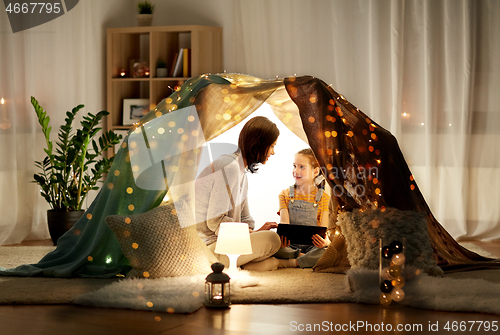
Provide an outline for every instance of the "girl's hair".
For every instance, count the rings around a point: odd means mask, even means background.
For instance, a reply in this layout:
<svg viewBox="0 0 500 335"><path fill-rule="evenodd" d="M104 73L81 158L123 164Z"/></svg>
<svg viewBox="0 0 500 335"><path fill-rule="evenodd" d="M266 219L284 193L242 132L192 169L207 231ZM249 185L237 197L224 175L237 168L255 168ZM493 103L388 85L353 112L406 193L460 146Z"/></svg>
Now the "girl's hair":
<svg viewBox="0 0 500 335"><path fill-rule="evenodd" d="M239 136L238 146L241 153L246 160L248 166L248 170L252 173L254 173L259 169L255 166L264 161L265 161L267 152L271 145L275 142L279 135L279 131L276 125L266 117L258 116L249 120L242 129Z"/></svg>
<svg viewBox="0 0 500 335"><path fill-rule="evenodd" d="M307 157L308 158L310 163L313 168L319 168L319 164L312 149L310 148L305 148L307 149L303 149L296 153L297 154L303 155ZM324 187L324 178L321 173L321 170L320 173L315 178L315 183L317 187L322 188Z"/></svg>
<svg viewBox="0 0 500 335"><path fill-rule="evenodd" d="M310 148L305 148L307 149L303 149L296 153L298 154L306 156L309 158L309 161L313 168L319 167L319 164L316 158L312 149Z"/></svg>

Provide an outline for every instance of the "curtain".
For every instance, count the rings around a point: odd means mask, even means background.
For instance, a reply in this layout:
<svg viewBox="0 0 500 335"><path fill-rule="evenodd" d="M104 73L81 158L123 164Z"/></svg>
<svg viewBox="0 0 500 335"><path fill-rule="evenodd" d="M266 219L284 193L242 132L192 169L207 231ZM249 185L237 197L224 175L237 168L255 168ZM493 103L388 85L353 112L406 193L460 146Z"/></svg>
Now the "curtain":
<svg viewBox="0 0 500 335"><path fill-rule="evenodd" d="M493 17L500 12L500 2L487 0L471 1L438 0L392 1L347 0L343 1L239 1L234 5L235 29L242 32L235 56L242 72L264 78L309 74L324 80L375 121L395 135L423 195L439 222L457 239L473 239L500 240L500 209L496 204L500 199L500 149L497 144L500 139L500 94L500 22Z"/></svg>
<svg viewBox="0 0 500 335"><path fill-rule="evenodd" d="M4 98L4 103L0 108L0 245L18 243L26 239L42 239L49 238L46 215L48 205L40 195L38 185L30 182L35 172L34 161L42 158L44 154L45 140L33 108L30 103L30 97L34 96L44 108L51 119L52 139L56 138L59 126L64 122L65 113L80 103L86 105L82 111L95 113L106 109L105 92L105 26L116 24L111 17L127 17L127 13L121 13L123 1L79 1L77 6L59 18L39 26L20 32L12 33L6 11L0 11L0 98ZM81 119L74 121L74 128L78 125Z"/></svg>

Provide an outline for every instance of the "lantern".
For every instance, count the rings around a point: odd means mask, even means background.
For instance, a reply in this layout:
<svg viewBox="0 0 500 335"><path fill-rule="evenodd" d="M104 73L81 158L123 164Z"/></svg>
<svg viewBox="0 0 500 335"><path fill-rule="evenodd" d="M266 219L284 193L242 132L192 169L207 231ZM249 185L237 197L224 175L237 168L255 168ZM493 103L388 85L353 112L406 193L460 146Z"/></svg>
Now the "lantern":
<svg viewBox="0 0 500 335"><path fill-rule="evenodd" d="M205 289L205 306L213 308L227 308L230 304L230 277L226 274L222 272L225 266L221 263L214 263L211 267L214 273L210 273L206 278Z"/></svg>

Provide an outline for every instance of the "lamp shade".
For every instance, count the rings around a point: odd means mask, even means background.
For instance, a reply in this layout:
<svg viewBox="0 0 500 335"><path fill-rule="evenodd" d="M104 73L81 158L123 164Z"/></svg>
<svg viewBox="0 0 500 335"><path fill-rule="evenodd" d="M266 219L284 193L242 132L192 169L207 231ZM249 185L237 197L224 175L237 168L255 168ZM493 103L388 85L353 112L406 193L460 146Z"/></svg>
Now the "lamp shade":
<svg viewBox="0 0 500 335"><path fill-rule="evenodd" d="M243 255L252 253L252 249L251 245L248 225L247 223L233 222L222 222L219 228L219 232L215 251L215 253L230 255L228 254L237 255Z"/></svg>

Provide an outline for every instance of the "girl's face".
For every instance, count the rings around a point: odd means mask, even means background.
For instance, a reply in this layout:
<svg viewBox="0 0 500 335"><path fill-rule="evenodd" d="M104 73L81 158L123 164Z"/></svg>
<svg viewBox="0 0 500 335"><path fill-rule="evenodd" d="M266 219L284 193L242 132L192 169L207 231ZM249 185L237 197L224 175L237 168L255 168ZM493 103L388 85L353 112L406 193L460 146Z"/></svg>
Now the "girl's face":
<svg viewBox="0 0 500 335"><path fill-rule="evenodd" d="M274 147L275 147L277 143L277 138L276 141L268 148L266 152L266 156L264 162L261 163L265 165L270 156L274 155L275 154Z"/></svg>
<svg viewBox="0 0 500 335"><path fill-rule="evenodd" d="M297 185L314 185L314 179L319 172L319 168L313 168L309 158L307 156L300 154L296 154L294 159L293 166L293 176Z"/></svg>

